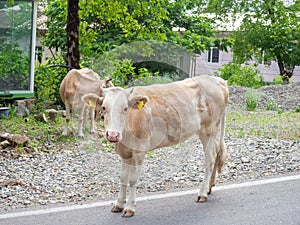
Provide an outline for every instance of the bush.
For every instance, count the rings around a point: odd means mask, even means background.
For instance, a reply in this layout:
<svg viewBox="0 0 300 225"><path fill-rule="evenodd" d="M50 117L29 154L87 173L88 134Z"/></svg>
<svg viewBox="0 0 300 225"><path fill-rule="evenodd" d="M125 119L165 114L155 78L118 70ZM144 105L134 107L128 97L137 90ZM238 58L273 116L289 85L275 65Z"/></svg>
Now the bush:
<svg viewBox="0 0 300 225"><path fill-rule="evenodd" d="M0 76L1 74L0 81L0 91L11 90L29 90L30 81L28 76L30 63L29 56L24 55L22 51L20 50L18 45L12 46L4 44L0 47Z"/></svg>
<svg viewBox="0 0 300 225"><path fill-rule="evenodd" d="M258 93L254 90L252 89L250 89L246 91L245 95L246 109L249 111L254 111L257 107L258 103L260 99L260 97Z"/></svg>
<svg viewBox="0 0 300 225"><path fill-rule="evenodd" d="M273 80L274 84L277 85L283 84L283 77L279 75L277 75Z"/></svg>
<svg viewBox="0 0 300 225"><path fill-rule="evenodd" d="M290 78L288 76L284 75L278 75L273 79L273 83L276 85L280 85L286 83L288 83Z"/></svg>
<svg viewBox="0 0 300 225"><path fill-rule="evenodd" d="M153 84L163 84L173 82L173 81L170 77L166 76L152 75L150 76L142 77L135 80L128 85L131 86L147 86Z"/></svg>
<svg viewBox="0 0 300 225"><path fill-rule="evenodd" d="M36 68L35 77L35 81L34 86L35 90L36 100L38 104L46 104L49 102L55 102L56 104L63 105L61 101L59 90L60 85L63 79L66 75L67 74L67 70L65 67L61 67L57 66L53 67L53 65L64 65L65 63L61 56L57 56L56 59L52 58L46 63L48 64L41 65Z"/></svg>
<svg viewBox="0 0 300 225"><path fill-rule="evenodd" d="M258 75L259 71L252 65L244 65L244 66L237 64L233 62L227 63L229 64L224 65L224 67L219 69L220 73L220 77L221 77L226 80L227 80L229 85L235 85L254 88L258 88L263 86L264 84L262 76Z"/></svg>

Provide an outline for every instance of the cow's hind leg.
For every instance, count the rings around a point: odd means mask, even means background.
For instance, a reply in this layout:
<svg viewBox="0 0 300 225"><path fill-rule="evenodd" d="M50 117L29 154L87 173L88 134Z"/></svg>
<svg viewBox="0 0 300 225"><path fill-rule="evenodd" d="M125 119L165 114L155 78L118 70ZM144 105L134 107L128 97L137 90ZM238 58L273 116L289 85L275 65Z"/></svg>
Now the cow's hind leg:
<svg viewBox="0 0 300 225"><path fill-rule="evenodd" d="M218 170L218 173L222 173L223 169L223 167L226 161L227 155L226 147L224 139L225 131L225 112L220 122L220 139L218 143L216 140L215 146L216 144L217 151L217 155L216 160L211 178L210 183L210 188L209 193L211 193L211 190L213 186L215 186L216 173Z"/></svg>
<svg viewBox="0 0 300 225"><path fill-rule="evenodd" d="M215 185L216 176L217 166L217 159L214 165L212 174L210 180L209 186L209 190L208 194L210 194L212 191L212 187L216 186Z"/></svg>
<svg viewBox="0 0 300 225"><path fill-rule="evenodd" d="M216 164L216 159L218 150L217 148L216 137L216 133L218 132L201 132L199 136L203 145L204 154L205 156L205 176L197 197L196 202L206 202L208 198L208 195L211 191L211 189L214 184L216 169L217 169Z"/></svg>
<svg viewBox="0 0 300 225"><path fill-rule="evenodd" d="M66 124L62 134L65 135L67 135L69 132L70 114L70 105L67 101L65 104L66 112Z"/></svg>

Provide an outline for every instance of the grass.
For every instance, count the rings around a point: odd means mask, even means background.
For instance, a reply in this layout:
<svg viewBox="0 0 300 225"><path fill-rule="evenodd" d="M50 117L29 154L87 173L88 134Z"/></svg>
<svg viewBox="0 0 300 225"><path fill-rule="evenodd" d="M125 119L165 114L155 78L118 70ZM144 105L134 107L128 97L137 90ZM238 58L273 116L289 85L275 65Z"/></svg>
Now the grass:
<svg viewBox="0 0 300 225"><path fill-rule="evenodd" d="M229 112L227 116L227 133L234 135L238 137L255 136L259 136L269 138L288 139L295 140L300 138L300 113L290 112L284 112L280 113L267 111L257 111L253 112L241 112L237 113L233 112Z"/></svg>
<svg viewBox="0 0 300 225"><path fill-rule="evenodd" d="M76 142L81 142L81 148L89 151L91 147L95 150L113 151L113 145L102 137L93 137L92 145L97 146L98 147L89 146L90 142L86 144L76 137L76 134L66 136L62 135L62 130L65 124L65 119L62 117L57 117L55 122L48 121L48 123L40 122L35 119L33 115L25 118L15 116L8 119L4 119L0 120L0 133L5 133L26 135L30 140L30 146L39 152L47 152L63 150L67 145L70 149L73 145L75 149ZM228 112L227 118L226 131L227 135L239 137L240 138L252 136L258 136L268 138L272 138L296 140L300 139L300 112L285 112L279 113L275 111L257 110L256 111ZM154 156L153 152L149 152L148 157L153 158ZM23 146L20 146L18 150L22 153ZM97 125L103 127L103 122L101 122ZM101 135L101 130L98 136ZM87 139L89 138L87 133Z"/></svg>
<svg viewBox="0 0 300 225"><path fill-rule="evenodd" d="M256 110L257 106L258 103L260 99L260 95L255 91L257 90L252 89L248 89L245 94L246 108L248 111L252 111Z"/></svg>
<svg viewBox="0 0 300 225"><path fill-rule="evenodd" d="M1 133L19 134L27 136L30 140L30 147L34 148L38 152L44 151L45 152L50 152L62 143L66 144L69 143L74 143L77 139L73 136L68 136L62 135L62 129L65 123L65 119L61 117L57 117L55 122L51 122L50 120L46 123L37 121L32 114L30 116L23 118L19 116L11 116L7 119L0 120L0 127ZM18 151L22 152L22 147L19 147Z"/></svg>
<svg viewBox="0 0 300 225"><path fill-rule="evenodd" d="M104 125L103 121L98 120L96 126L101 129L94 135L90 135L86 129L85 132L85 138L83 139L77 137L77 128L73 128L71 134L66 135L62 135L62 132L65 126L65 118L61 116L57 116L54 122L49 119L47 123L36 120L35 116L31 114L27 117L22 118L22 117L14 115L10 115L8 119L0 120L0 134L7 133L14 134L18 134L27 136L30 140L29 146L35 150L35 152L53 152L68 149L68 150L77 149L79 145L81 150L90 151L96 151L101 150L105 152L110 152L114 151L114 145L110 143L107 139L103 138L103 133ZM70 129L74 124L74 127L78 127L78 123L77 119L73 118L70 123ZM24 147L20 146L14 149L15 150L22 154ZM89 129L90 124L88 120L87 124Z"/></svg>

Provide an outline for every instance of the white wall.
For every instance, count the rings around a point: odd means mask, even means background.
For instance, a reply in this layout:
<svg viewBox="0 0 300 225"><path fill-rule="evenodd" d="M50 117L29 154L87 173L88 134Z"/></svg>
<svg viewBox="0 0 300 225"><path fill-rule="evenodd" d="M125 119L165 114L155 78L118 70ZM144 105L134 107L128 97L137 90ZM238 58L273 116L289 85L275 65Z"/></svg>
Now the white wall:
<svg viewBox="0 0 300 225"><path fill-rule="evenodd" d="M196 58L195 62L192 62L191 68L192 66L191 73L193 75L201 75L203 74L214 75L214 73L218 72L218 68L224 67L223 66L223 65L228 63L233 60L232 52L226 52L220 51L219 59L219 63L214 63L208 62L208 56L207 52L195 56ZM272 82L275 77L279 74L279 70L278 66L276 62L272 61L270 66L260 64L256 67L260 72L266 82ZM293 81L300 82L300 67L298 66L294 69L294 74L292 78Z"/></svg>

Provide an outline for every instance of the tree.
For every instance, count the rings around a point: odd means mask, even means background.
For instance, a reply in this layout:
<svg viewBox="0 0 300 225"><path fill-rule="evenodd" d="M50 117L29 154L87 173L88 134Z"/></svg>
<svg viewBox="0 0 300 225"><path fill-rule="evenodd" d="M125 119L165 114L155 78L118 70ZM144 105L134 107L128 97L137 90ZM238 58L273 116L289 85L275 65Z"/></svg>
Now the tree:
<svg viewBox="0 0 300 225"><path fill-rule="evenodd" d="M261 62L265 60L275 60L279 66L280 75L287 79L292 77L295 66L300 65L300 27L299 0L295 4L285 5L286 1L280 0L255 0L251 1L245 0L235 0L231 1L215 0L210 0L210 10L224 16L225 14L232 13L236 15L236 17L242 17L242 23L238 30L231 35L235 41L233 47L234 56L237 62L242 63L246 62L254 58Z"/></svg>
<svg viewBox="0 0 300 225"><path fill-rule="evenodd" d="M79 61L80 61L79 44L79 17L78 13L79 9L79 0L68 0L68 9L67 24L66 28L67 36L67 49L66 58L65 56L66 65L72 67L76 68L80 68Z"/></svg>
<svg viewBox="0 0 300 225"><path fill-rule="evenodd" d="M90 58L96 58L100 55L117 47L128 43L153 40L169 42L186 48L195 53L200 53L212 46L218 45L221 49L225 49L231 43L224 39L219 39L215 37L216 32L211 25L211 21L206 18L195 15L189 15L186 13L196 5L191 1L181 1L177 0L173 1L160 0L142 1L132 0L128 1L122 0L118 1L108 0L81 0L79 3L79 10L78 12L80 21L79 30L79 50L81 57L81 63L86 62L90 62ZM53 0L48 3L46 14L48 18L47 24L48 30L43 43L50 48L60 49L64 52L67 52L66 44L67 36L63 27L66 27L67 21L67 15L66 10L67 4L67 0ZM156 53L150 44L146 44L136 51L140 58L151 56ZM140 67L147 67L150 63L137 63L133 66L139 70ZM169 45L165 45L165 51L158 51L169 54L170 50ZM175 31L174 28L179 28L185 32ZM150 66L154 69L153 62ZM128 50L124 50L128 56ZM116 63L120 66L124 63ZM89 64L84 65L89 67ZM162 68L165 66L158 66Z"/></svg>

